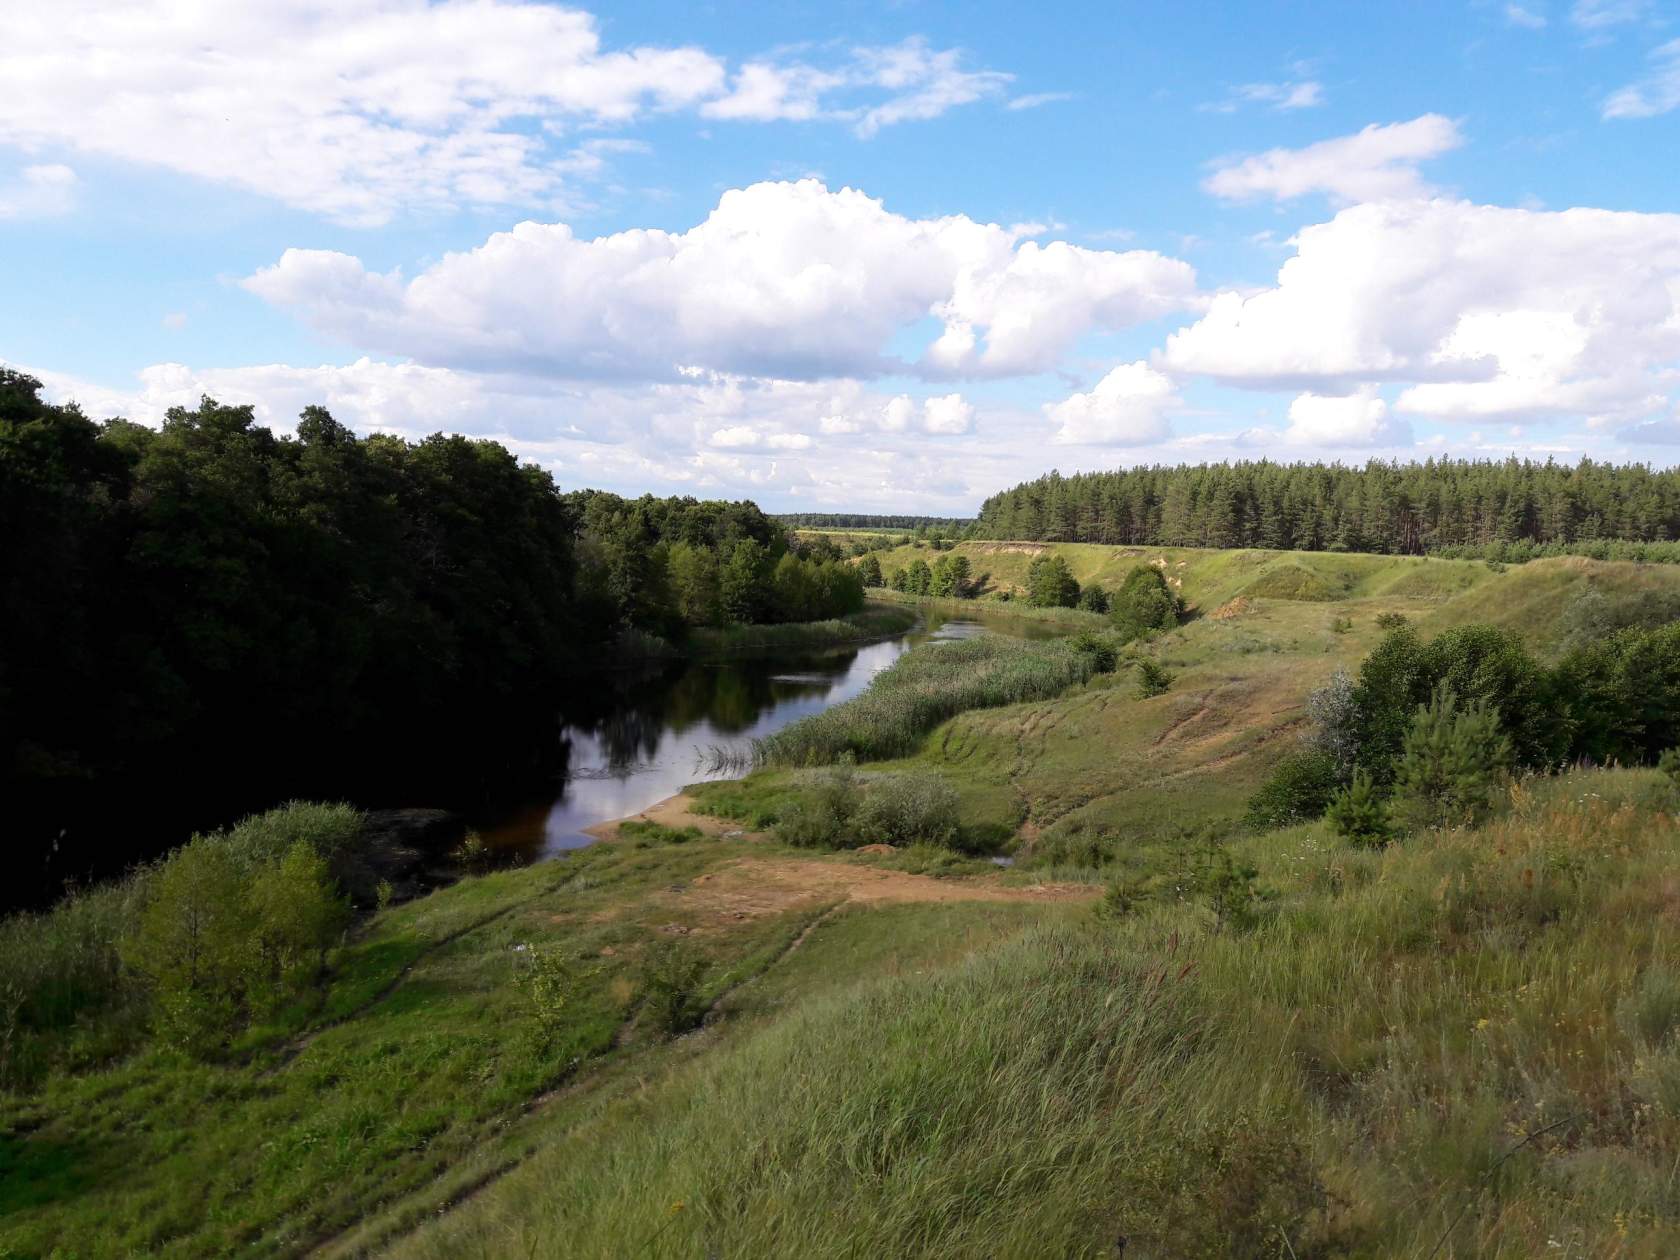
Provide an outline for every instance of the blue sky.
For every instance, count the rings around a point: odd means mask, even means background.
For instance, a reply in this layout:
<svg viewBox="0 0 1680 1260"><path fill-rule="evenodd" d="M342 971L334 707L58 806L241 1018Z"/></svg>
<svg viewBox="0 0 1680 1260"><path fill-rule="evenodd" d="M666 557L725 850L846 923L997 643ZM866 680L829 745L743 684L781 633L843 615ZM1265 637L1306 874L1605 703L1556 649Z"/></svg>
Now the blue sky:
<svg viewBox="0 0 1680 1260"><path fill-rule="evenodd" d="M985 494L1041 472L1221 458L1413 458L1442 453L1674 461L1680 454L1680 11L1652 0L1335 4L627 4L593 11L499 0L227 6L70 0L21 19L0 58L0 241L11 300L0 304L0 356L94 413L152 421L203 393L252 404L278 430L315 401L364 431L492 435L553 470L563 485L753 497L773 508L971 510Z"/></svg>

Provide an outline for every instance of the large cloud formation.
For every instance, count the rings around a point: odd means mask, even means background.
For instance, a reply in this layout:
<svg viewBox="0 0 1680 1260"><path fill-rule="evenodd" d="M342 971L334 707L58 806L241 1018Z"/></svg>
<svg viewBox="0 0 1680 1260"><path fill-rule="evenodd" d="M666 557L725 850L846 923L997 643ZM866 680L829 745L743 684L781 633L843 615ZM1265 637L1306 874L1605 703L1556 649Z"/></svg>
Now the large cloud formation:
<svg viewBox="0 0 1680 1260"><path fill-rule="evenodd" d="M1300 232L1274 286L1256 293L1220 292L1203 318L1169 337L1159 366L1256 389L1307 389L1319 394L1346 395L1369 383L1403 383L1396 409L1446 419L1479 420L1575 414L1604 418L1634 416L1661 406L1675 384L1680 351L1680 216L1587 209L1542 212L1435 199L1357 205Z"/></svg>
<svg viewBox="0 0 1680 1260"><path fill-rule="evenodd" d="M1117 330L1199 305L1194 272L1187 263L1149 251L1112 252L1023 239L1032 229L978 223L962 215L933 219L906 219L856 189L833 191L810 179L792 183L763 183L725 193L706 220L684 233L634 229L591 240L579 239L566 224L523 223L469 252L450 255L411 280L368 271L357 259L338 252L293 249L246 281L248 289L351 345L440 365L573 376L669 378L684 367L796 379L877 375L904 368L888 349L900 332L933 315L944 329L917 364L925 376L1012 375L1051 369L1079 337L1092 330Z"/></svg>
<svg viewBox="0 0 1680 1260"><path fill-rule="evenodd" d="M648 113L691 110L698 116L748 120L827 118L850 122L864 138L894 123L929 118L1002 91L1011 75L965 67L960 49L933 49L920 39L848 50L833 68L762 58L731 74L724 58L697 46L605 48L593 15L553 5L499 0L302 0L285 4L178 4L167 14L122 0L57 0L10 7L0 58L0 143L33 150L55 146L230 184L342 222L371 226L386 222L400 209L563 204L569 181L599 172L600 143L565 141L580 128L624 125Z"/></svg>

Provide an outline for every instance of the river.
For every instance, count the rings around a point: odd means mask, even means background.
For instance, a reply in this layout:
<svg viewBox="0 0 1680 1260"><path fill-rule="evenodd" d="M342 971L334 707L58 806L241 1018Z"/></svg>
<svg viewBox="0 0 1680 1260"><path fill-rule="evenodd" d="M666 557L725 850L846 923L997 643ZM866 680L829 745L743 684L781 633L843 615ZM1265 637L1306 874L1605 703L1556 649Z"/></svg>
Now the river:
<svg viewBox="0 0 1680 1260"><path fill-rule="evenodd" d="M596 714L563 726L559 736L568 748L566 777L551 789L476 821L485 843L499 853L537 860L591 843L588 827L640 812L697 781L737 777L737 771L720 765L716 753L749 753L753 740L860 694L875 676L913 646L995 632L1033 638L1054 630L1019 619L933 616L902 636L881 642L789 656L673 665L640 678L603 683Z"/></svg>

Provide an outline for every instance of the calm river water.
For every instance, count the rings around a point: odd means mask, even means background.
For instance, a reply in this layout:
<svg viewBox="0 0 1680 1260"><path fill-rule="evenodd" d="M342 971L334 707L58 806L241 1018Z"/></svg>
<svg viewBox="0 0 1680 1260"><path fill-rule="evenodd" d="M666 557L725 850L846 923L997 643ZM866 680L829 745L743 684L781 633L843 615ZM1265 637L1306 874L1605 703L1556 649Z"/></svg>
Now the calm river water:
<svg viewBox="0 0 1680 1260"><path fill-rule="evenodd" d="M959 639L993 631L1032 637L1039 627L1023 622L929 617L925 624L896 639L814 654L676 666L602 694L600 717L565 726L560 735L569 747L568 772L562 784L539 797L480 821L479 830L491 848L535 859L591 843L586 827L637 813L695 782L737 776L731 769L712 770L713 750L749 752L752 740L861 693L873 678L911 647L924 642Z"/></svg>

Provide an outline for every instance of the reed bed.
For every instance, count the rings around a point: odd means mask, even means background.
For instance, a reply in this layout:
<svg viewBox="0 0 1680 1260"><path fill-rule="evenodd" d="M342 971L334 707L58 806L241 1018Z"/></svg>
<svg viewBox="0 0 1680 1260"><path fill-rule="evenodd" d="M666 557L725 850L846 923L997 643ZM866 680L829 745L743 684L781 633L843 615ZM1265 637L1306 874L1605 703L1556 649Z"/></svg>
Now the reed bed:
<svg viewBox="0 0 1680 1260"><path fill-rule="evenodd" d="M1023 641L993 635L965 640L925 644L905 654L893 666L879 674L861 696L804 719L754 743L754 756L759 765L806 766L833 764L848 754L862 762L912 754L929 731L958 712L1052 698L1096 673L1099 659L1061 640Z"/></svg>
<svg viewBox="0 0 1680 1260"><path fill-rule="evenodd" d="M691 634L687 644L689 654L700 657L728 656L752 653L810 649L888 638L907 632L920 619L915 611L904 607L871 607L845 617L818 621L697 628Z"/></svg>

